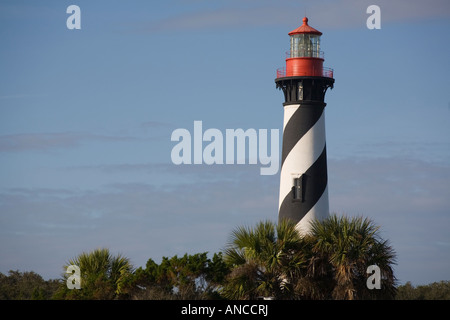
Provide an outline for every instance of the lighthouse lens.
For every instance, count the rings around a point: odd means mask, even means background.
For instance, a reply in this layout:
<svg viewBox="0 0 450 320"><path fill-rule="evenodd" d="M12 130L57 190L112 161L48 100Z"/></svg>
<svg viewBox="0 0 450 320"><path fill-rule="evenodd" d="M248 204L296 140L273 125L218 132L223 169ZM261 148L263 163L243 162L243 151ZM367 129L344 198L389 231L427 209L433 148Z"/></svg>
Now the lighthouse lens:
<svg viewBox="0 0 450 320"><path fill-rule="evenodd" d="M312 34L296 34L291 36L291 41L290 56L291 58L302 57L315 57L320 58L320 36Z"/></svg>

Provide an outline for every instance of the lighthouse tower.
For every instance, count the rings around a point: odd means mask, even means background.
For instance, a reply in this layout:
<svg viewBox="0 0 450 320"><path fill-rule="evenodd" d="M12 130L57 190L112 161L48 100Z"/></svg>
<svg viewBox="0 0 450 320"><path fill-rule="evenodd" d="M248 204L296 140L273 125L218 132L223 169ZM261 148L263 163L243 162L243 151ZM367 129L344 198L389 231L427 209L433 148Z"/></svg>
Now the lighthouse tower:
<svg viewBox="0 0 450 320"><path fill-rule="evenodd" d="M290 219L297 223L297 228L301 234L307 233L309 229L309 223L314 219L325 219L329 214L327 179L327 166L325 124L325 106L324 99L327 88L334 88L333 69L323 68L324 56L320 48L320 38L322 33L308 25L308 18L305 17L301 26L289 33L290 39L290 51L286 53L286 66L277 70L276 87L284 92L284 116L281 171L280 175L279 220Z"/></svg>

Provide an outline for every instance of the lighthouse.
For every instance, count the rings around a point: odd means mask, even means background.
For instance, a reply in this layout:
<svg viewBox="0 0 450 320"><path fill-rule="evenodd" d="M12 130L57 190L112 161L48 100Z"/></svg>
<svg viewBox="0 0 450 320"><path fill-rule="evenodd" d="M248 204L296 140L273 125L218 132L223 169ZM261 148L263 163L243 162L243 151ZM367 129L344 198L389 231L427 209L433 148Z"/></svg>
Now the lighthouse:
<svg viewBox="0 0 450 320"><path fill-rule="evenodd" d="M304 17L302 25L289 33L290 39L290 51L286 53L286 63L285 67L278 69L275 81L277 89L281 89L284 95L284 114L281 170L280 176L279 211L279 220L286 219L293 220L297 225L297 230L302 234L309 232L309 224L314 219L325 219L329 214L326 143L325 126L325 94L328 88L333 88L334 81L332 69L323 67L324 55L320 48L320 40L322 33L308 25L308 18Z"/></svg>

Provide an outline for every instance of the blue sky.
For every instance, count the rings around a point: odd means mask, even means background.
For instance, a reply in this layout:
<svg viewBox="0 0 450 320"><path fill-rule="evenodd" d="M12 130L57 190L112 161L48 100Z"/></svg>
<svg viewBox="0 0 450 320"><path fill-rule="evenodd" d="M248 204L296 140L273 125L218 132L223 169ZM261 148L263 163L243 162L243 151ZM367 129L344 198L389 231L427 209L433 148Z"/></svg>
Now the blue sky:
<svg viewBox="0 0 450 320"><path fill-rule="evenodd" d="M275 70L284 65L285 52L289 47L288 32L299 26L306 11L310 25L323 32L322 47L325 53L325 65L334 69L335 88L327 93L326 121L330 210L339 214L368 216L381 226L382 236L390 241L398 256L396 275L402 283L410 281L415 285L450 279L450 96L448 83L450 48L450 3L444 0L310 1L202 1L12 1L0 0L0 225L0 273L15 269L37 272L47 279L59 277L67 260L84 251L105 247L129 257L135 266L144 266L149 257L159 262L161 257L208 251L212 253L223 249L233 228L242 225L253 225L263 219L277 220L279 175L263 176L259 174L260 165L173 165L170 156L172 148L171 133L179 127L193 131L193 121L202 120L204 129L283 129L283 94L274 87ZM381 7L381 30L368 30L366 7L375 3ZM81 7L81 30L68 30L66 9L71 3Z"/></svg>

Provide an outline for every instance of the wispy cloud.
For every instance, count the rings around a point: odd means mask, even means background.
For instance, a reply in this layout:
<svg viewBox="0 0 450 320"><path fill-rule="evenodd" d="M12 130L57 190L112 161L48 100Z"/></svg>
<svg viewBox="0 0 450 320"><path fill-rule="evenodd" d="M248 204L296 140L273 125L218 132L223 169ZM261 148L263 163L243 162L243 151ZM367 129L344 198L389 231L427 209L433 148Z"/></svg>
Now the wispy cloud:
<svg viewBox="0 0 450 320"><path fill-rule="evenodd" d="M147 122L142 122L140 125L141 128L164 128L171 127L174 125L165 122L155 121L145 121Z"/></svg>
<svg viewBox="0 0 450 320"><path fill-rule="evenodd" d="M78 132L61 132L57 133L29 133L6 135L0 136L0 152L38 151L47 151L60 148L69 148L78 146L83 143L91 141L127 141L136 140L137 138L126 136L112 136Z"/></svg>
<svg viewBox="0 0 450 320"><path fill-rule="evenodd" d="M301 23L301 19L305 14L310 16L315 25L319 25L323 28L335 28L360 27L365 28L368 15L366 11L367 7L375 3L371 0L350 0L295 2L289 1L279 1L275 4L271 2L257 3L250 7L244 3L243 5L233 2L228 6L200 11L194 11L143 24L138 28L142 32L168 32L200 30L221 29L225 28L232 29L246 27L261 27L287 25L291 26L296 23ZM381 8L383 23L404 21L420 23L428 19L450 17L450 3L446 0L431 0L425 2L421 0L378 0L376 4Z"/></svg>

